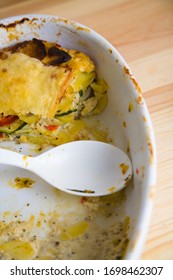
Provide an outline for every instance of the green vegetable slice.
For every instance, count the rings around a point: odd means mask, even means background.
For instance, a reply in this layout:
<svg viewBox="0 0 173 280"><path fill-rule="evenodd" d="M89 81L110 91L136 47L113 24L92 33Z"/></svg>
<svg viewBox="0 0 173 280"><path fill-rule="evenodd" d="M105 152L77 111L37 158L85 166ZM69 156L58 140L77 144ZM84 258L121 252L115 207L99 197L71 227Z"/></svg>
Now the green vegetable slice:
<svg viewBox="0 0 173 280"><path fill-rule="evenodd" d="M71 114L72 113L77 111L77 109L72 109L74 110L70 110L66 112L61 112L63 113L57 112L58 113L54 116L56 117L59 117Z"/></svg>
<svg viewBox="0 0 173 280"><path fill-rule="evenodd" d="M8 134L12 133L20 129L26 125L26 123L18 119L19 120L17 120L12 123L8 125L2 126L0 128L0 132Z"/></svg>

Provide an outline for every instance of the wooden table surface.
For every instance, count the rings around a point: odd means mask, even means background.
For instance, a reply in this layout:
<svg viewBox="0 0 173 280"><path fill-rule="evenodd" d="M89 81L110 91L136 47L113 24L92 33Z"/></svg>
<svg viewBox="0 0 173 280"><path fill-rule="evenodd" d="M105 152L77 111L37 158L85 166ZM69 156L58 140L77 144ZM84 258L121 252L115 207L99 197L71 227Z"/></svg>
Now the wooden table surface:
<svg viewBox="0 0 173 280"><path fill-rule="evenodd" d="M173 259L173 155L173 0L90 0L86 1L78 0L22 0L6 0L2 0L0 7L0 18L29 13L39 13L60 16L75 20L95 30L103 36L117 48L131 68L141 88L151 116L155 133L157 147L158 167L158 177L154 200L154 207L149 230L143 254L142 259Z"/></svg>

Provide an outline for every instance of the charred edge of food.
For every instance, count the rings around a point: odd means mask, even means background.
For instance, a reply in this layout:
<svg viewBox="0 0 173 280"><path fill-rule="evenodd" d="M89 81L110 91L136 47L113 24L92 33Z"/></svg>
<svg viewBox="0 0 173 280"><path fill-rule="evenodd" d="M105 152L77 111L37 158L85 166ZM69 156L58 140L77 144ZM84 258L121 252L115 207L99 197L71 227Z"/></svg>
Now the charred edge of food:
<svg viewBox="0 0 173 280"><path fill-rule="evenodd" d="M42 61L48 54L49 58L53 58L48 62L46 63L42 62L46 65L49 66L55 66L62 63L69 61L71 58L71 56L66 52L62 50L55 46L49 48L47 52L46 47L43 40L38 40L40 39L33 38L32 40L28 41L24 41L8 47L3 49L3 51L15 53L22 53L31 57L38 59ZM7 58L3 52L1 52L0 58L4 59Z"/></svg>
<svg viewBox="0 0 173 280"><path fill-rule="evenodd" d="M24 18L20 20L16 20L15 22L10 23L6 25L1 23L0 26L0 28L9 28L14 27L19 24L22 24L27 21L31 21L30 20L29 18Z"/></svg>
<svg viewBox="0 0 173 280"><path fill-rule="evenodd" d="M7 51L11 51L13 53L20 52L18 53L23 53L31 57L36 58L40 60L44 59L47 54L46 52L46 48L44 44L41 40L34 38L30 41L24 41L16 44L12 46L8 47L3 50Z"/></svg>
<svg viewBox="0 0 173 280"><path fill-rule="evenodd" d="M49 56L53 56L66 55L66 52L57 48L58 47L52 46L54 47L50 47L48 50L48 54Z"/></svg>
<svg viewBox="0 0 173 280"><path fill-rule="evenodd" d="M84 190L70 189L66 189L74 192L85 193L95 193L95 191L91 190L86 190L88 189Z"/></svg>
<svg viewBox="0 0 173 280"><path fill-rule="evenodd" d="M63 63L69 61L71 58L71 56L66 52L62 50L57 48L57 47L54 46L52 47L48 50L48 56L56 58L54 59L47 64L50 65L54 65L52 66L59 64L59 63Z"/></svg>

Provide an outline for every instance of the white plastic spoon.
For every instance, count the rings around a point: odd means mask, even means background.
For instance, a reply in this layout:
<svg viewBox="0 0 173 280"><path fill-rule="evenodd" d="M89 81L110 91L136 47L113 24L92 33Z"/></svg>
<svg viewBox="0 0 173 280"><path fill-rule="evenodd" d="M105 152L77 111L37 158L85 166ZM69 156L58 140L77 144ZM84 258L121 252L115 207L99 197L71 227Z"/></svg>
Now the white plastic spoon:
<svg viewBox="0 0 173 280"><path fill-rule="evenodd" d="M128 183L132 176L132 167L131 162L127 155L118 148L112 145L96 141L86 140L82 141L78 141L72 142L58 146L35 157L26 156L15 152L0 148L0 163L19 167L33 172L50 184L63 191L73 194L83 196L103 196L121 190Z"/></svg>

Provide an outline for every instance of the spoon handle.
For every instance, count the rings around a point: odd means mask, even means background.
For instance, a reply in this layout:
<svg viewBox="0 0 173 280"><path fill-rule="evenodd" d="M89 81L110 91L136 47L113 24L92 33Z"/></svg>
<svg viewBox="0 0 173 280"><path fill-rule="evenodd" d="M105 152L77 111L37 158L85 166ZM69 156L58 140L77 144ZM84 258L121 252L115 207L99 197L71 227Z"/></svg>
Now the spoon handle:
<svg viewBox="0 0 173 280"><path fill-rule="evenodd" d="M18 153L13 151L1 148L0 149L0 164L3 164L15 166L25 169L31 170L30 166L32 166L34 159L28 156L21 154Z"/></svg>

